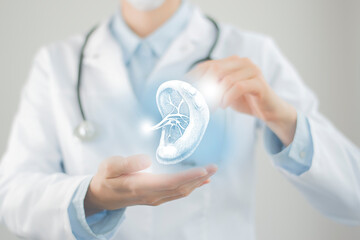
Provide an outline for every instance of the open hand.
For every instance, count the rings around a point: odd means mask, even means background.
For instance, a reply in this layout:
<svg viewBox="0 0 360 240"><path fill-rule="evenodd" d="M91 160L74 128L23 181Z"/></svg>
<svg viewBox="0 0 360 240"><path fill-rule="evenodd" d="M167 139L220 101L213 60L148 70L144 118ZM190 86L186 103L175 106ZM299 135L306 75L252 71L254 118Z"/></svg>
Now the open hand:
<svg viewBox="0 0 360 240"><path fill-rule="evenodd" d="M87 216L103 210L113 210L135 205L147 205L156 206L166 202L185 197L189 195L193 190L209 182L209 178L216 172L217 168L213 165L203 168L196 168L173 174L155 174L144 172L138 172L147 168L151 165L151 161L149 157L145 155L136 155L128 157L112 157L102 162L97 173L93 178L89 186L84 202L85 212Z"/></svg>

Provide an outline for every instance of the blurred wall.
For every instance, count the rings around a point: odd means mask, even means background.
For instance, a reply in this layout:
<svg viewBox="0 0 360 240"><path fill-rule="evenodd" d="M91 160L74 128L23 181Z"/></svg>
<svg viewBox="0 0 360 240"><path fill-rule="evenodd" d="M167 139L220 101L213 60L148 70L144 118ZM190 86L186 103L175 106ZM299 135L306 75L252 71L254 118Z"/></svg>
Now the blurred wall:
<svg viewBox="0 0 360 240"><path fill-rule="evenodd" d="M231 23L243 29L261 32L273 37L286 55L297 68L304 80L317 94L321 102L320 109L347 136L360 147L360 0L224 0L220 1L194 0L207 13L222 21ZM0 135L0 154L4 153L11 123L17 107L20 89L26 78L34 53L40 46L56 40L63 39L72 34L85 31L96 22L114 11L118 4L116 0L104 0L100 2L93 0L64 1L44 0L0 0ZM322 216L308 204L300 194L273 168L269 159L264 153L261 142L258 148L257 167L257 208L256 219L258 240L277 240L288 239L299 240L308 239L313 240L360 239L360 227L349 227L338 224ZM17 239L0 225L0 239Z"/></svg>

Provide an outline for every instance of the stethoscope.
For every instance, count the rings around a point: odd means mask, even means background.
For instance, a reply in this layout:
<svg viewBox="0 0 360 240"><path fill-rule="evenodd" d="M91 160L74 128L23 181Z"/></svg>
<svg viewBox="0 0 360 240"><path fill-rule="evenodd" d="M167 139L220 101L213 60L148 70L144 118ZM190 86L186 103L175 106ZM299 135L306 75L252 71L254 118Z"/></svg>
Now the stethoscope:
<svg viewBox="0 0 360 240"><path fill-rule="evenodd" d="M88 32L82 45L79 60L76 91L78 106L80 111L82 120L80 124L74 129L74 135L80 140L84 142L92 140L96 135L96 130L94 124L87 120L84 111L81 99L81 93L80 95L81 86L82 74L84 54L85 49L91 36L97 28L97 25ZM205 61L212 60L211 56L214 50L217 45L219 39L220 31L219 27L216 21L207 15L207 18L213 25L215 29L215 38L208 52L207 56L203 58L196 61L190 65L189 70L193 68L193 67L201 62Z"/></svg>

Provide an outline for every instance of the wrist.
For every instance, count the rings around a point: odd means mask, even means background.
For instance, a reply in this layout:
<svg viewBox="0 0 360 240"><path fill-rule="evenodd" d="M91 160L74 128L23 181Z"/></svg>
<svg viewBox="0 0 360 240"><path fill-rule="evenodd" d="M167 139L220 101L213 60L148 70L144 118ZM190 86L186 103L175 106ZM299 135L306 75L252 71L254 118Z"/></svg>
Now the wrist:
<svg viewBox="0 0 360 240"><path fill-rule="evenodd" d="M85 215L88 216L92 215L99 212L103 211L104 209L97 204L96 197L92 189L91 183L90 182L86 195L84 199L84 207Z"/></svg>
<svg viewBox="0 0 360 240"><path fill-rule="evenodd" d="M296 109L291 105L283 101L282 108L278 110L278 111L271 120L269 120L265 121L266 125L273 131L282 142L285 146L287 146L291 144L294 138L296 129L297 115Z"/></svg>

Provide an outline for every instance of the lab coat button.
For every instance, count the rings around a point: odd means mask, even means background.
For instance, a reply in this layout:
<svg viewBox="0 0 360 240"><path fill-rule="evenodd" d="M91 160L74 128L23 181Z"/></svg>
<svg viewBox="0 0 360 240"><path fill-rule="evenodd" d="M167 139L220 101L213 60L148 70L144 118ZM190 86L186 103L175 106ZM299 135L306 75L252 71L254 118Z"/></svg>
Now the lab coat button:
<svg viewBox="0 0 360 240"><path fill-rule="evenodd" d="M300 158L305 158L306 156L306 152L305 151L301 151L299 155L300 155Z"/></svg>

